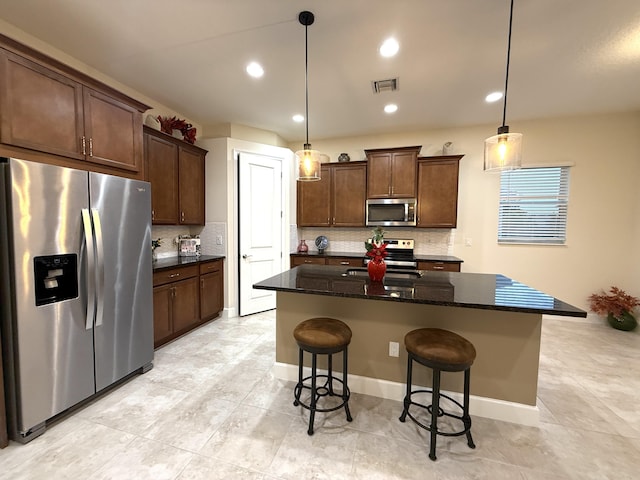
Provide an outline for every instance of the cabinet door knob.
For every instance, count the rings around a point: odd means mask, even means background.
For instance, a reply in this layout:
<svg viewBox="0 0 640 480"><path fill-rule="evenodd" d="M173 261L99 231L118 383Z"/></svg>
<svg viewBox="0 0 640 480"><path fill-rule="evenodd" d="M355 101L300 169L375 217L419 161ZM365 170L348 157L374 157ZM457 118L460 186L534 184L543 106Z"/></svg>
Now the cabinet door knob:
<svg viewBox="0 0 640 480"><path fill-rule="evenodd" d="M348 265L351 263L348 261L342 261L341 260L340 265Z"/></svg>
<svg viewBox="0 0 640 480"><path fill-rule="evenodd" d="M82 136L81 140L82 146L82 155L86 155L86 140L85 136Z"/></svg>
<svg viewBox="0 0 640 480"><path fill-rule="evenodd" d="M242 256L243 259L247 259L251 257L252 257L252 255L244 254Z"/></svg>
<svg viewBox="0 0 640 480"><path fill-rule="evenodd" d="M89 156L92 157L93 157L93 149L92 138L90 138L89 141Z"/></svg>
<svg viewBox="0 0 640 480"><path fill-rule="evenodd" d="M173 273L175 274L171 274L170 273L169 278L174 278L180 276L180 273Z"/></svg>

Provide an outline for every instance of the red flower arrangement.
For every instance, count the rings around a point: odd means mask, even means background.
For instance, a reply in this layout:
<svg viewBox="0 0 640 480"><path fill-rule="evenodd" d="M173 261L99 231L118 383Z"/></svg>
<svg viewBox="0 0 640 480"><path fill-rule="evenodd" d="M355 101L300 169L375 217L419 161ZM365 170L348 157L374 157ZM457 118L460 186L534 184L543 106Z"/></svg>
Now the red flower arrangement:
<svg viewBox="0 0 640 480"><path fill-rule="evenodd" d="M184 140L192 144L196 141L196 129L190 124L183 119L179 119L174 116L170 118L168 117L158 116L157 118L160 123L162 133L163 132L172 136L173 130L179 130L182 134Z"/></svg>
<svg viewBox="0 0 640 480"><path fill-rule="evenodd" d="M610 289L610 294L603 293L601 294L593 294L589 296L590 309L594 312L600 315L607 315L611 314L615 317L619 317L624 313L629 313L636 307L640 305L640 301L639 299L628 294L624 291L617 287L613 286Z"/></svg>
<svg viewBox="0 0 640 480"><path fill-rule="evenodd" d="M386 250L388 243L384 243L384 231L381 227L377 227L377 228L373 230L373 234L371 242L365 242L365 247L367 251L366 256L370 257L374 262L378 263L386 257L388 253Z"/></svg>
<svg viewBox="0 0 640 480"><path fill-rule="evenodd" d="M372 246L367 249L366 256L370 257L375 262L379 262L386 257L388 253L386 250L388 243L383 243L382 245L368 244Z"/></svg>

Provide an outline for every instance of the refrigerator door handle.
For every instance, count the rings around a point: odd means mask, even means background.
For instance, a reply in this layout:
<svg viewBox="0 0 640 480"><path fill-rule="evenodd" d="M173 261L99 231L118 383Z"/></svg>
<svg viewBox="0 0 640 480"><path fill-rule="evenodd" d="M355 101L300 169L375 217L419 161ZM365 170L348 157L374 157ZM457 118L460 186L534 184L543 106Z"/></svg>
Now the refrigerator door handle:
<svg viewBox="0 0 640 480"><path fill-rule="evenodd" d="M88 209L85 208L81 209L85 241L87 256L87 304L85 329L89 330L93 328L93 323L95 307L95 264L94 243L93 230Z"/></svg>
<svg viewBox="0 0 640 480"><path fill-rule="evenodd" d="M102 230L99 213L97 209L92 209L92 215L96 247L96 267L97 265L96 278L97 307L96 310L96 327L101 326L103 322L104 304L104 250Z"/></svg>

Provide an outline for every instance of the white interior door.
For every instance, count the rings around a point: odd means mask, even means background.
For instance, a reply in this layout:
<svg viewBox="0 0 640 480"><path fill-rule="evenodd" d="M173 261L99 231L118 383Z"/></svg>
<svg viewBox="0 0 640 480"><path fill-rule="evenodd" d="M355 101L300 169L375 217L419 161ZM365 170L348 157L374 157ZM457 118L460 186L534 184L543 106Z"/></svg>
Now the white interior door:
<svg viewBox="0 0 640 480"><path fill-rule="evenodd" d="M238 192L239 206L239 260L239 314L243 316L275 308L275 292L253 289L252 285L283 271L282 249L283 243L283 196L282 173L283 159L257 154L244 152L239 154L239 188Z"/></svg>

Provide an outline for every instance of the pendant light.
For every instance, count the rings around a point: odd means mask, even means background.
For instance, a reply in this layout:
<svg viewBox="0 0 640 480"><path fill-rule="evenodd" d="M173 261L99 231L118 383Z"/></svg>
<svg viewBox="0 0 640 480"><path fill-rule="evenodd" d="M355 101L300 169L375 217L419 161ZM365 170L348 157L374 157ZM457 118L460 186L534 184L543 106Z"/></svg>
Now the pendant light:
<svg viewBox="0 0 640 480"><path fill-rule="evenodd" d="M297 181L317 181L321 179L320 175L321 171L320 162L320 152L316 150L312 150L309 142L308 113L308 41L307 34L308 26L313 24L314 20L314 13L307 11L301 11L297 20L305 27L305 113L306 135L306 142L301 150L295 152L298 173L297 174Z"/></svg>
<svg viewBox="0 0 640 480"><path fill-rule="evenodd" d="M506 119L507 95L510 59L513 6L514 0L511 0L509 23L508 44L503 109L503 117L502 124L497 131L497 135L490 137L485 140L484 154L484 170L496 172L521 168L522 144L522 133L509 133L509 127L505 125Z"/></svg>

